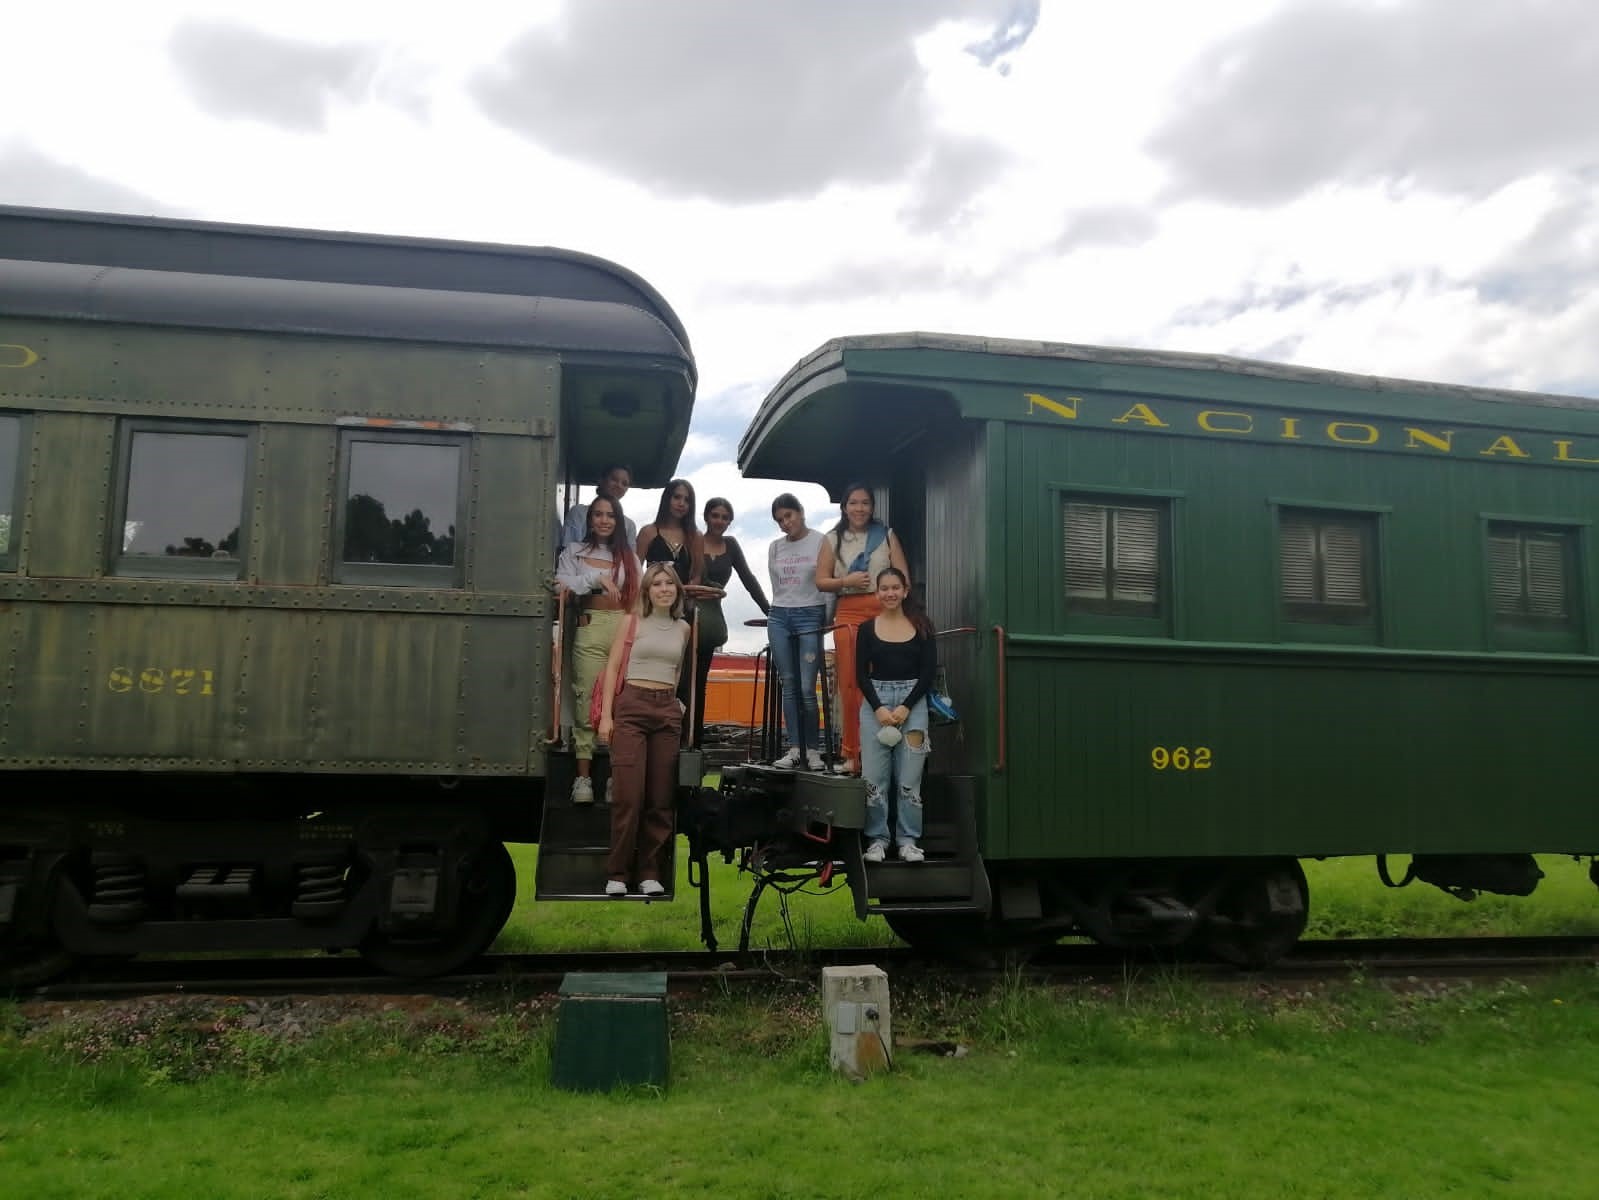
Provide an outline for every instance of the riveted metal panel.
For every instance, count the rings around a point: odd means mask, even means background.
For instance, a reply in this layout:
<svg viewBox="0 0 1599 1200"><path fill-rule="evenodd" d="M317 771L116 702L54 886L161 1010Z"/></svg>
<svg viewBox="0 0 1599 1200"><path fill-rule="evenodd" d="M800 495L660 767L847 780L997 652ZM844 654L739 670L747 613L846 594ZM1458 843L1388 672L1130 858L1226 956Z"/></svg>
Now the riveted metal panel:
<svg viewBox="0 0 1599 1200"><path fill-rule="evenodd" d="M248 681L253 646L247 618L217 610L167 610L132 607L53 606L39 611L71 630L88 612L87 679L82 702L88 728L75 745L76 752L135 759L151 756L186 759L239 756L253 730ZM49 708L47 695L39 698Z"/></svg>
<svg viewBox="0 0 1599 1200"><path fill-rule="evenodd" d="M326 694L326 742L342 756L377 762L393 759L420 759L437 763L456 763L457 710L467 622L435 618L417 620L403 615L331 613L324 616L324 686Z"/></svg>
<svg viewBox="0 0 1599 1200"><path fill-rule="evenodd" d="M557 418L558 398L549 382L554 357L548 353L300 336L10 320L3 323L6 340L48 348L26 371L7 372L5 383L14 402L43 410L319 424L336 415L400 420L465 422L480 430L549 435Z"/></svg>
<svg viewBox="0 0 1599 1200"><path fill-rule="evenodd" d="M549 726L550 633L548 624L516 618L477 618L469 623L458 699L455 759L475 770L493 770L499 773L543 772L543 737Z"/></svg>
<svg viewBox="0 0 1599 1200"><path fill-rule="evenodd" d="M553 609L553 596L540 592L523 595L380 586L286 587L148 578L54 579L0 576L0 601L49 602L88 602L108 604L199 606L203 607L313 609L348 611L475 614L547 617Z"/></svg>
<svg viewBox="0 0 1599 1200"><path fill-rule="evenodd" d="M250 578L282 585L314 586L327 584L337 456L337 435L333 429L268 423L258 433L256 467L251 491Z"/></svg>
<svg viewBox="0 0 1599 1200"><path fill-rule="evenodd" d="M555 515L553 482L556 478L553 442L549 439L481 437L473 463L472 502L475 515L472 572L475 587L480 591L524 593L547 590L552 578L558 548L554 545ZM537 480L553 481L549 488L538 488Z"/></svg>
<svg viewBox="0 0 1599 1200"><path fill-rule="evenodd" d="M520 774L529 770L529 748L547 723L548 625L544 620L383 613L221 609L155 605L49 604L3 608L7 654L4 705L0 712L0 766L130 766L151 768L282 770L395 770L459 774Z"/></svg>
<svg viewBox="0 0 1599 1200"><path fill-rule="evenodd" d="M115 422L104 416L82 413L40 413L34 419L33 455L29 470L30 486L24 504L23 523L27 533L27 567L29 575L80 578L96 577L103 573L108 537L107 524L115 461Z"/></svg>

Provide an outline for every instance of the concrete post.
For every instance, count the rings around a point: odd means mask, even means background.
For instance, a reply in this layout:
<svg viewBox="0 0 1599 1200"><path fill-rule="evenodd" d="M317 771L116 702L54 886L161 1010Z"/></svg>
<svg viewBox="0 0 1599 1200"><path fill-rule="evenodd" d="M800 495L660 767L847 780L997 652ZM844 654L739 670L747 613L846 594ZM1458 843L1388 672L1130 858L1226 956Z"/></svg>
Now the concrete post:
<svg viewBox="0 0 1599 1200"><path fill-rule="evenodd" d="M857 1081L892 1067L892 1040L888 978L883 970L874 966L825 967L822 972L822 997L824 1016L830 1035L830 1063L834 1069Z"/></svg>

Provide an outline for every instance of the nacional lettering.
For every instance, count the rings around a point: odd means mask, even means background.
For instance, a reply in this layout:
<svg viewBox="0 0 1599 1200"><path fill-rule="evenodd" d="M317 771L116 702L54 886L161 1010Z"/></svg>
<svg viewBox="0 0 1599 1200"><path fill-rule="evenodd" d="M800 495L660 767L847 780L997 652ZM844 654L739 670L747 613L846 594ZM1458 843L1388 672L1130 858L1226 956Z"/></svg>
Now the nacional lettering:
<svg viewBox="0 0 1599 1200"><path fill-rule="evenodd" d="M1024 392L1027 416L1037 414L1094 427L1192 432L1217 437L1246 437L1254 440L1295 442L1310 445L1342 446L1505 461L1548 462L1577 465L1599 465L1599 438L1561 438L1533 432L1451 428L1380 420L1364 421L1218 408L1201 408L1191 403L1088 399L1073 395L1056 397Z"/></svg>
<svg viewBox="0 0 1599 1200"><path fill-rule="evenodd" d="M30 347L24 345L0 343L0 368L23 369L32 366L40 360L40 355Z"/></svg>

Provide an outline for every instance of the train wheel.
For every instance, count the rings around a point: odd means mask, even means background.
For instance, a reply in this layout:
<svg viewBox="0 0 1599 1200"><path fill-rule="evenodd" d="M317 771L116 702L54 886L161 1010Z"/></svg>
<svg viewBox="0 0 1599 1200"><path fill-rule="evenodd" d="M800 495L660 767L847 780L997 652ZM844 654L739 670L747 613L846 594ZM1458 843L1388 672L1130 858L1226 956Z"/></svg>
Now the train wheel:
<svg viewBox="0 0 1599 1200"><path fill-rule="evenodd" d="M418 978L440 975L456 970L488 949L510 915L516 896L515 868L503 843L493 841L471 856L460 884L459 918L455 928L435 936L419 938L394 937L374 930L362 945L361 952L368 963L385 973Z"/></svg>
<svg viewBox="0 0 1599 1200"><path fill-rule="evenodd" d="M18 944L0 945L0 993L11 988L35 986L66 972L76 960L76 956L53 941L29 941Z"/></svg>
<svg viewBox="0 0 1599 1200"><path fill-rule="evenodd" d="M1245 968L1265 967L1290 951L1303 932L1308 919L1308 884L1301 864L1294 858L1241 867L1222 888L1213 914L1197 935L1207 950L1222 960Z"/></svg>

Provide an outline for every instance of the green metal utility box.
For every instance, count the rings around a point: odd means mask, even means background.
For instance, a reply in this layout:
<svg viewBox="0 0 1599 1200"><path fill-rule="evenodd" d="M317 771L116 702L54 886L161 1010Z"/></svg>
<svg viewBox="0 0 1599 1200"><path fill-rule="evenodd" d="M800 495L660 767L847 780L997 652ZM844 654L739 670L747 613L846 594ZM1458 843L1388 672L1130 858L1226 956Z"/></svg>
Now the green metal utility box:
<svg viewBox="0 0 1599 1200"><path fill-rule="evenodd" d="M562 981L551 1079L556 1086L571 1091L607 1091L619 1086L640 1085L666 1086L669 1072L669 1041L666 1008L666 974L659 972L631 973L569 973Z"/></svg>

